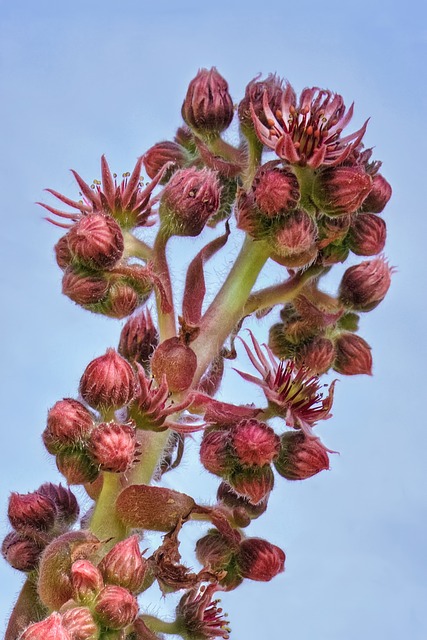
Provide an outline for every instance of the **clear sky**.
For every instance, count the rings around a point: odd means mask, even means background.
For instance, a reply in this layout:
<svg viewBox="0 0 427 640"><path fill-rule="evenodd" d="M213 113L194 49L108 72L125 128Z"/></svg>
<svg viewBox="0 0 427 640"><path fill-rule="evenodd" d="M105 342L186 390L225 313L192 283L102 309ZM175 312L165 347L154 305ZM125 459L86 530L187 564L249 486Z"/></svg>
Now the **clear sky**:
<svg viewBox="0 0 427 640"><path fill-rule="evenodd" d="M45 222L34 202L46 198L42 188L51 187L74 198L77 194L70 167L88 179L99 178L99 157L104 152L118 174L131 169L137 157L156 141L172 137L180 121L180 107L188 83L200 67L216 66L227 79L235 102L241 98L245 85L258 73L278 72L298 89L315 84L342 93L347 104L355 101L354 131L370 115L365 142L383 162L383 174L393 185L394 195L385 212L389 233L386 254L397 269L389 295L380 307L362 319L362 335L373 347L374 377L344 378L337 386L333 418L321 428L327 445L341 454L333 457L331 470L302 483L277 482L267 514L252 525L251 531L283 547L287 555L286 572L267 585L248 582L222 599L231 619L234 639L287 638L294 640L355 640L375 638L423 640L427 637L426 459L427 441L424 391L426 380L426 173L425 168L427 95L425 67L427 56L426 8L421 0L345 3L332 0L306 4L276 0L252 2L176 0L150 3L143 0L58 2L51 0L0 2L1 100L1 259L0 277L2 348L0 525L4 536L8 528L6 513L9 491L28 492L45 481L61 479L40 440L48 408L58 399L75 394L80 376L88 361L116 344L122 323L87 314L60 295L60 273L54 261L52 247L61 234ZM188 459L181 473L167 480L175 488L189 491L197 484L197 498L212 497L216 483ZM22 581L21 574L0 563L0 615L2 628ZM235 376L223 390L224 399L237 388ZM161 604L159 597L150 608L155 611Z"/></svg>

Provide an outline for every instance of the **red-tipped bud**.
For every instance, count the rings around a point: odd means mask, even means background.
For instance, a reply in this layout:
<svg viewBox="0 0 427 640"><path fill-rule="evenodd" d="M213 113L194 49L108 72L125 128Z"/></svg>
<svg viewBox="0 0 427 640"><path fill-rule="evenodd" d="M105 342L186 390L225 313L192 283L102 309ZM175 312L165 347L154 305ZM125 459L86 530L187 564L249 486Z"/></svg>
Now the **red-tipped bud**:
<svg viewBox="0 0 427 640"><path fill-rule="evenodd" d="M363 262L346 270L341 281L339 292L339 299L346 307L358 311L369 311L375 308L384 298L391 284L391 279L392 269L382 256L373 260Z"/></svg>
<svg viewBox="0 0 427 640"><path fill-rule="evenodd" d="M90 362L85 371L80 381L80 392L85 401L91 406L99 410L112 409L117 409L126 405L135 397L136 391L136 380L133 369L127 361L123 358L113 349L108 349L105 355L97 358Z"/></svg>
<svg viewBox="0 0 427 640"><path fill-rule="evenodd" d="M26 628L24 632L19 636L19 640L73 640L72 636L67 631L63 624L61 614L54 612L46 619L32 624Z"/></svg>
<svg viewBox="0 0 427 640"><path fill-rule="evenodd" d="M372 213L378 213L382 212L392 195L392 188L385 178L380 174L376 174L373 178L373 182L371 191L364 201L361 210Z"/></svg>
<svg viewBox="0 0 427 640"><path fill-rule="evenodd" d="M107 585L100 593L95 604L94 613L101 624L110 629L122 629L133 623L138 614L138 604L135 597L127 590L119 586L111 585Z"/></svg>
<svg viewBox="0 0 427 640"><path fill-rule="evenodd" d="M189 85L185 99L181 110L183 119L190 128L199 133L207 135L211 134L217 135L226 129L231 123L234 111L233 102L228 90L228 83L218 72L214 66L211 70L201 69Z"/></svg>
<svg viewBox="0 0 427 640"><path fill-rule="evenodd" d="M199 562L206 568L218 574L218 580L222 587L227 590L231 590L235 588L242 582L242 578L237 569L235 561L235 557L239 547L237 544L223 535L216 529L211 529L207 534L196 542L196 556Z"/></svg>
<svg viewBox="0 0 427 640"><path fill-rule="evenodd" d="M159 345L154 352L151 361L151 370L159 385L165 375L169 390L173 393L183 391L189 388L192 382L197 366L197 357L193 350L188 346L182 343L178 337L173 337L166 340Z"/></svg>
<svg viewBox="0 0 427 640"><path fill-rule="evenodd" d="M55 255L58 266L63 270L67 270L67 267L71 265L73 258L68 245L68 233L60 238L54 247Z"/></svg>
<svg viewBox="0 0 427 640"><path fill-rule="evenodd" d="M153 180L168 162L172 162L174 163L171 169L167 171L165 176L162 180L162 182L166 182L170 178L173 171L180 168L184 167L187 161L187 154L184 148L178 143L170 141L162 141L153 146L144 154L143 159L144 166L148 176Z"/></svg>
<svg viewBox="0 0 427 640"><path fill-rule="evenodd" d="M242 508L251 519L256 519L266 511L268 503L267 497L256 504L251 503L247 498L239 495L233 490L227 482L222 482L219 486L217 492L217 499L224 504L233 509L240 515Z"/></svg>
<svg viewBox="0 0 427 640"><path fill-rule="evenodd" d="M73 563L71 567L71 582L73 589L73 596L78 602L88 603L94 599L104 586L102 575L98 568L93 565L90 561L82 559Z"/></svg>
<svg viewBox="0 0 427 640"><path fill-rule="evenodd" d="M118 352L126 359L131 362L135 361L146 367L153 352L158 343L158 334L149 311L143 311L129 318L121 332Z"/></svg>
<svg viewBox="0 0 427 640"><path fill-rule="evenodd" d="M250 538L243 540L240 546L240 552L237 561L242 577L257 581L269 581L284 570L285 554L281 549L265 540L258 538Z"/></svg>
<svg viewBox="0 0 427 640"><path fill-rule="evenodd" d="M209 472L222 477L233 467L233 458L230 452L230 434L228 430L213 430L211 431L205 431L200 449L200 458L203 465Z"/></svg>
<svg viewBox="0 0 427 640"><path fill-rule="evenodd" d="M325 247L332 243L337 243L345 238L349 230L352 219L351 214L330 218L332 217L323 216L319 222L319 239L318 244L319 248Z"/></svg>
<svg viewBox="0 0 427 640"><path fill-rule="evenodd" d="M50 498L56 506L58 519L60 519L64 524L71 525L77 520L79 513L79 506L76 498L70 489L63 487L61 484L57 485L47 482L40 486L37 492Z"/></svg>
<svg viewBox="0 0 427 640"><path fill-rule="evenodd" d="M67 449L56 454L56 462L58 470L65 478L68 484L73 485L86 484L94 481L99 476L99 468L85 450L78 449L74 450Z"/></svg>
<svg viewBox="0 0 427 640"><path fill-rule="evenodd" d="M78 221L70 230L67 235L69 249L77 261L91 268L103 270L110 269L119 261L122 256L124 248L124 242L122 233L119 225L111 216L100 213L92 213L89 215L81 216Z"/></svg>
<svg viewBox="0 0 427 640"><path fill-rule="evenodd" d="M371 348L367 342L359 336L349 332L344 332L337 340L335 345L336 349L336 358L334 364L334 369L339 373L346 375L354 375L363 374L372 375L372 359Z"/></svg>
<svg viewBox="0 0 427 640"><path fill-rule="evenodd" d="M54 453L62 446L67 445L72 445L86 439L93 427L93 418L89 411L78 401L70 398L66 398L58 402L48 411L47 426L43 436L44 441L49 452Z"/></svg>
<svg viewBox="0 0 427 640"><path fill-rule="evenodd" d="M228 478L229 483L237 494L246 498L252 503L256 505L267 497L273 488L274 484L274 476L270 466L266 465L261 467L253 467L235 471Z"/></svg>
<svg viewBox="0 0 427 640"><path fill-rule="evenodd" d="M142 302L141 297L135 289L130 285L124 282L117 282L110 289L107 297L105 301L105 305L102 311L105 315L112 318L121 319L125 318L132 314Z"/></svg>
<svg viewBox="0 0 427 640"><path fill-rule="evenodd" d="M313 438L307 438L301 431L290 431L284 433L281 438L281 447L278 459L275 462L275 467L279 474L289 480L303 480L311 477L323 470L329 469L329 460L328 455L323 445L317 440Z"/></svg>
<svg viewBox="0 0 427 640"><path fill-rule="evenodd" d="M367 256L372 256L381 252L385 246L386 236L386 224L384 220L376 215L369 213L357 214L349 231L349 247L356 255Z"/></svg>
<svg viewBox="0 0 427 640"><path fill-rule="evenodd" d="M317 375L325 373L331 368L335 359L335 348L334 343L329 339L321 336L317 336L308 342L302 344L297 350L295 360L299 368L303 366L309 369Z"/></svg>
<svg viewBox="0 0 427 640"><path fill-rule="evenodd" d="M88 607L79 607L73 606L73 607L62 612L62 623L64 627L68 632L72 640L98 640L100 632L97 625L93 619L91 612Z"/></svg>
<svg viewBox="0 0 427 640"><path fill-rule="evenodd" d="M209 218L218 211L220 203L220 185L216 173L208 169L185 168L177 171L172 177L164 189L160 202L159 213L161 220L169 235L186 236L196 236L200 234Z"/></svg>
<svg viewBox="0 0 427 640"><path fill-rule="evenodd" d="M100 276L85 276L77 274L71 269L67 269L62 280L62 293L68 297L77 304L83 306L85 305L96 304L104 300L107 294L109 286L108 282Z"/></svg>
<svg viewBox="0 0 427 640"><path fill-rule="evenodd" d="M246 88L244 97L239 104L238 109L239 120L244 133L254 132L254 128L251 110L251 104L256 116L265 127L268 123L264 111L263 102L264 94L267 93L268 103L274 114L281 109L283 86L281 79L270 73L265 80L258 80L258 77L249 82Z"/></svg>
<svg viewBox="0 0 427 640"><path fill-rule="evenodd" d="M247 466L256 465L261 467L264 465L270 464L277 455L280 447L280 440L272 428L265 423L259 422L255 419L251 419L242 421L232 428L232 443L240 463Z"/></svg>
<svg viewBox="0 0 427 640"><path fill-rule="evenodd" d="M290 168L279 166L277 161L271 161L260 167L255 175L253 183L253 189L255 201L260 209L267 217L272 218L276 216L287 212L296 207L299 201L300 197L299 183L295 175Z"/></svg>
<svg viewBox="0 0 427 640"><path fill-rule="evenodd" d="M331 216L338 216L352 213L359 209L371 190L372 188L372 180L362 167L354 166L343 166L324 169L316 175L312 195L312 199L321 211Z"/></svg>
<svg viewBox="0 0 427 640"><path fill-rule="evenodd" d="M317 254L316 239L317 233L317 229L316 225L310 216L303 210L298 210L287 215L274 235L272 246L275 255L274 259L285 266L294 267L301 267L313 261Z"/></svg>
<svg viewBox="0 0 427 640"><path fill-rule="evenodd" d="M126 471L132 466L135 461L137 450L137 444L135 430L135 426L128 424L119 424L112 422L99 424L92 432L88 446L88 451L101 470L117 473L121 473Z"/></svg>
<svg viewBox="0 0 427 640"><path fill-rule="evenodd" d="M39 531L47 531L53 527L57 513L57 509L55 504L50 498L35 491L27 494L12 493L9 500L8 511L9 520L13 528L22 532L34 530Z"/></svg>
<svg viewBox="0 0 427 640"><path fill-rule="evenodd" d="M115 545L99 564L99 568L106 582L112 584L123 587L133 593L139 593L144 584L144 580L147 569L147 561L143 558L139 547L137 535L133 535Z"/></svg>
<svg viewBox="0 0 427 640"><path fill-rule="evenodd" d="M14 568L20 571L27 572L34 570L37 566L42 549L38 543L34 540L16 532L11 532L4 539L1 550L3 556L8 563Z"/></svg>

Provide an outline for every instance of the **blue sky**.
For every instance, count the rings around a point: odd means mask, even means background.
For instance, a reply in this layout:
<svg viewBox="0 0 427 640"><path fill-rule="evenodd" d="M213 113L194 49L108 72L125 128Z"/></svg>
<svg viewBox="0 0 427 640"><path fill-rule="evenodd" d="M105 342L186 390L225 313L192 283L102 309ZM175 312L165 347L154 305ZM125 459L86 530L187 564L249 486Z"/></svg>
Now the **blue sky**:
<svg viewBox="0 0 427 640"><path fill-rule="evenodd" d="M89 180L99 177L99 158L103 152L119 174L132 168L136 158L156 141L172 137L180 121L180 107L188 83L200 67L216 66L228 81L234 101L240 100L246 83L258 73L278 72L298 89L315 84L341 93L348 105L355 100L354 130L371 116L365 142L383 162L382 172L394 187L394 195L385 212L389 233L386 253L397 270L386 301L362 320L362 335L373 346L374 376L342 379L337 386L334 417L322 427L322 435L330 448L338 450L330 471L303 483L277 483L267 514L252 525L252 534L267 537L287 552L287 571L268 585L249 583L222 598L232 623L233 639L290 638L294 640L375 638L424 640L427 635L425 612L427 563L426 436L424 391L426 354L425 249L426 232L425 167L427 96L425 74L427 41L426 10L421 2L376 4L365 0L350 4L330 0L306 5L276 0L267 3L219 1L205 5L189 0L152 4L144 1L7 2L0 1L1 114L3 151L1 157L2 209L0 282L2 343L0 524L4 536L8 528L6 513L9 491L30 492L46 480L59 481L59 476L40 439L48 408L58 399L75 394L80 376L88 361L117 343L121 323L87 314L60 295L60 274L51 251L60 234L45 222L34 202L45 198L43 188L50 187L74 197L77 192L69 168L74 168ZM196 481L200 498L212 496L216 482L188 459L181 472L167 481L176 488L190 491ZM7 619L22 577L3 563L0 567L0 626ZM236 388L236 378L231 375L222 391ZM196 528L189 533L187 546L202 533ZM211 283L226 267L211 269ZM162 606L158 597L151 610Z"/></svg>

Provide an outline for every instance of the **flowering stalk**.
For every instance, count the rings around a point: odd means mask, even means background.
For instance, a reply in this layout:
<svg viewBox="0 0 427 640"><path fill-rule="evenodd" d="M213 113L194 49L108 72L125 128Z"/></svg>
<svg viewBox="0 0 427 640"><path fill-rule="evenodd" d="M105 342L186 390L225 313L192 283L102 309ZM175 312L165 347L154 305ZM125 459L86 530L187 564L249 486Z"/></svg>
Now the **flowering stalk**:
<svg viewBox="0 0 427 640"><path fill-rule="evenodd" d="M55 247L57 263L63 273L62 292L85 310L126 321L117 346L89 363L80 380L78 397L59 400L49 411L42 439L68 486L82 485L93 503L78 525L79 507L71 488L46 483L27 495L12 493L7 511L11 528L2 545L3 558L27 577L6 631L6 640L160 640L165 633L179 635L186 640L229 639L231 630L215 594L237 588L244 580L269 581L285 570L285 553L271 542L249 535L249 524L264 513L277 482L307 479L331 467L331 452L316 434L316 424L331 417L335 382L322 386L320 376L332 370L342 375L372 374L372 349L358 333L359 314L371 311L385 298L393 272L383 254L387 227L381 215L392 190L362 142L367 122L355 133L341 135L353 116L340 95L317 88L305 89L298 99L291 85L274 75L252 80L237 108L241 139L237 147L221 138L235 116L227 81L214 69L202 69L190 83L181 112L186 125L179 127L174 140L159 142L138 159L134 169L119 181L102 156L101 179L90 185L73 171L82 198L77 200L48 189L66 210L42 202L52 223L67 230ZM200 463L220 480L216 497L198 505L190 495L162 486L162 476L182 463L187 436L200 431ZM237 357L237 351L246 351L252 370L235 370L245 384L261 387L265 397L263 407L216 400L227 361ZM201 237L218 226L225 229L189 259L182 297L174 281L167 249L171 237ZM244 236L239 254L207 306L204 264L223 250L231 234ZM196 544L197 571L190 570L178 551L183 527L193 519L209 526ZM150 588L155 582L165 595L180 592L181 596L172 622L150 615ZM336 264L344 263L351 254L370 258L346 269L335 296L320 290L320 279ZM269 325L268 346L244 327L247 316L269 317L271 311L278 312ZM259 274L272 262L279 264L283 274L279 282L254 291ZM147 530L164 532L161 545L141 553L139 545ZM141 176L143 166L151 181L146 184ZM147 305L154 297L154 319ZM265 160L267 151L275 152L275 159Z"/></svg>

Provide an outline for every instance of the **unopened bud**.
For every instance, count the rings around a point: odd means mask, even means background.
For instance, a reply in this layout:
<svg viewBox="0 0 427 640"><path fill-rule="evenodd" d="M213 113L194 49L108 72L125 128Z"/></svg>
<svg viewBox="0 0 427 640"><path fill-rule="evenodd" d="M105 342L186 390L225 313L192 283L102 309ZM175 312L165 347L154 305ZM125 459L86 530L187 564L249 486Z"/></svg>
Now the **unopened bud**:
<svg viewBox="0 0 427 640"><path fill-rule="evenodd" d="M237 569L235 559L239 546L222 534L216 529L211 529L207 534L196 542L196 556L199 562L206 568L220 575L218 579L220 585L227 590L231 590L235 588L242 582L242 578Z"/></svg>
<svg viewBox="0 0 427 640"><path fill-rule="evenodd" d="M168 182L174 170L184 167L187 161L187 154L184 147L175 142L169 141L162 141L153 146L144 154L143 159L144 166L148 176L153 180L168 162L174 163L170 170L167 171L161 183Z"/></svg>
<svg viewBox="0 0 427 640"><path fill-rule="evenodd" d="M294 267L301 267L313 261L317 254L316 240L317 230L316 225L310 216L304 210L296 210L285 217L274 235L272 246L274 253L274 259L285 266Z"/></svg>
<svg viewBox="0 0 427 640"><path fill-rule="evenodd" d="M122 256L124 248L124 242L122 233L120 227L113 217L100 213L92 213L80 217L70 230L67 235L69 249L78 262L88 267L101 270L106 269L110 269L119 261Z"/></svg>
<svg viewBox="0 0 427 640"><path fill-rule="evenodd" d="M225 505L235 510L239 510L243 509L251 519L256 519L266 511L268 503L267 497L256 504L254 504L245 497L238 495L227 482L222 482L219 486L217 492L217 499Z"/></svg>
<svg viewBox="0 0 427 640"><path fill-rule="evenodd" d="M297 350L295 358L296 363L300 367L304 366L317 375L319 375L327 372L333 364L335 357L335 348L334 344L330 339L320 336L316 336L308 342L302 344Z"/></svg>
<svg viewBox="0 0 427 640"><path fill-rule="evenodd" d="M338 216L352 213L359 209L371 190L372 188L372 180L362 167L352 166L343 166L324 169L316 175L312 195L312 199L321 211L331 216Z"/></svg>
<svg viewBox="0 0 427 640"><path fill-rule="evenodd" d="M193 350L188 346L182 343L178 337L173 337L166 340L159 345L154 352L151 361L151 367L153 375L159 384L161 383L163 376L165 376L169 390L173 393L184 391L190 387L197 367L197 357Z"/></svg>
<svg viewBox="0 0 427 640"><path fill-rule="evenodd" d="M232 443L240 463L243 465L256 465L260 467L271 463L278 453L280 445L280 440L272 428L265 423L260 422L255 419L243 420L233 427L232 432Z"/></svg>
<svg viewBox="0 0 427 640"><path fill-rule="evenodd" d="M390 286L392 269L382 256L373 260L363 262L346 270L341 281L339 292L339 300L348 308L358 311L369 311L375 308L384 298Z"/></svg>
<svg viewBox="0 0 427 640"><path fill-rule="evenodd" d="M297 206L300 196L299 184L297 178L290 168L279 166L277 161L270 161L260 167L255 175L253 182L253 190L256 203L260 209L267 217L272 218L280 214L286 213Z"/></svg>
<svg viewBox="0 0 427 640"><path fill-rule="evenodd" d="M242 577L257 581L269 581L284 570L285 554L281 549L265 540L258 538L248 538L243 540L240 546L240 552L237 561Z"/></svg>
<svg viewBox="0 0 427 640"><path fill-rule="evenodd" d="M47 482L40 486L37 490L38 493L46 496L52 500L56 506L58 519L60 519L64 524L71 525L77 520L79 513L79 506L75 497L71 490L62 486L61 484L57 485Z"/></svg>
<svg viewBox="0 0 427 640"><path fill-rule="evenodd" d="M279 456L274 464L277 471L281 476L289 480L303 480L311 477L323 470L329 469L329 460L328 455L324 447L317 439L311 438L307 438L304 433L297 431L287 431L281 437L281 446Z"/></svg>
<svg viewBox="0 0 427 640"><path fill-rule="evenodd" d="M130 469L136 459L137 445L135 430L135 425L110 422L100 424L92 431L88 445L88 451L101 470L116 473L122 473Z"/></svg>
<svg viewBox="0 0 427 640"><path fill-rule="evenodd" d="M25 572L33 571L37 566L42 550L41 546L34 540L16 532L10 532L5 538L2 544L1 552L4 558L13 568Z"/></svg>
<svg viewBox="0 0 427 640"><path fill-rule="evenodd" d="M91 406L99 410L112 409L117 409L126 405L135 397L136 391L136 381L133 369L125 359L118 355L114 349L108 349L105 355L97 358L90 362L85 371L80 381L80 392L85 401Z"/></svg>
<svg viewBox="0 0 427 640"><path fill-rule="evenodd" d="M182 108L182 116L187 125L196 132L207 135L211 134L217 135L226 129L231 123L234 111L233 102L228 90L228 83L218 72L214 66L211 70L201 69L194 79L190 82Z"/></svg>
<svg viewBox="0 0 427 640"><path fill-rule="evenodd" d="M89 411L78 401L70 398L66 398L58 402L48 411L47 426L43 438L48 449L52 453L56 452L62 446L75 444L87 438L93 426L93 418Z"/></svg>
<svg viewBox="0 0 427 640"><path fill-rule="evenodd" d="M334 369L339 373L346 375L354 375L363 374L372 375L372 359L371 348L367 342L358 335L349 332L345 332L340 335L335 344L336 350L336 358L334 364Z"/></svg>
<svg viewBox="0 0 427 640"><path fill-rule="evenodd" d="M98 568L93 565L90 561L82 559L73 563L71 567L71 581L75 599L83 603L90 603L101 590L104 586L102 575Z"/></svg>
<svg viewBox="0 0 427 640"><path fill-rule="evenodd" d="M209 472L222 477L233 467L233 457L230 450L231 438L228 430L223 429L221 430L210 430L205 431L203 437L200 448L200 459L202 464Z"/></svg>
<svg viewBox="0 0 427 640"><path fill-rule="evenodd" d="M343 244L335 244L331 243L319 252L319 260L323 266L330 266L339 263L343 263L347 258L349 254L349 248Z"/></svg>
<svg viewBox="0 0 427 640"><path fill-rule="evenodd" d="M58 266L63 270L66 270L68 266L72 264L73 257L69 248L68 243L68 233L60 238L54 247L55 255Z"/></svg>
<svg viewBox="0 0 427 640"><path fill-rule="evenodd" d="M73 606L73 607L61 612L62 612L62 623L64 627L68 632L72 640L98 640L100 633L98 626L93 619L90 609L86 607L79 607Z"/></svg>
<svg viewBox="0 0 427 640"><path fill-rule="evenodd" d="M208 169L187 168L178 170L172 177L164 189L160 202L159 213L161 221L169 235L186 236L194 237L200 234L209 218L218 211L220 203L220 185L216 173Z"/></svg>
<svg viewBox="0 0 427 640"><path fill-rule="evenodd" d="M149 311L142 311L128 319L121 332L118 352L126 359L130 362L136 362L146 367L154 350L158 343L158 334Z"/></svg>
<svg viewBox="0 0 427 640"><path fill-rule="evenodd" d="M97 599L94 609L95 616L105 627L115 630L122 629L133 623L138 614L138 604L135 597L126 589L122 587L113 585L107 585L100 593Z"/></svg>
<svg viewBox="0 0 427 640"><path fill-rule="evenodd" d="M112 584L123 587L133 593L139 593L144 584L144 580L147 569L147 561L143 558L139 547L137 535L134 535L116 544L103 559L99 565L99 568L106 582Z"/></svg>
<svg viewBox="0 0 427 640"><path fill-rule="evenodd" d="M241 127L246 136L250 132L255 131L251 111L251 105L256 116L265 127L268 123L264 111L263 102L264 94L267 93L268 103L273 113L281 109L281 105L283 92L283 85L281 79L273 74L269 74L265 80L258 80L259 76L248 83L245 90L245 95L238 106L238 114Z"/></svg>
<svg viewBox="0 0 427 640"><path fill-rule="evenodd" d="M376 174L373 178L372 188L369 194L364 201L361 210L372 213L378 213L382 212L392 195L392 188L385 178L380 174Z"/></svg>
<svg viewBox="0 0 427 640"><path fill-rule="evenodd" d="M55 504L50 498L35 491L27 494L12 493L9 500L8 509L8 514L9 520L13 528L22 532L34 530L39 531L48 531L53 527L57 513L57 509Z"/></svg>
<svg viewBox="0 0 427 640"><path fill-rule="evenodd" d="M238 495L248 498L247 499L252 503L256 505L267 497L273 488L274 484L274 476L270 466L266 465L261 467L252 467L235 471L226 479Z"/></svg>
<svg viewBox="0 0 427 640"><path fill-rule="evenodd" d="M385 246L386 236L386 224L384 220L378 216L370 213L356 214L349 233L349 246L350 250L357 255L366 256L372 256L381 252Z"/></svg>
<svg viewBox="0 0 427 640"><path fill-rule="evenodd" d="M109 284L107 280L100 276L81 275L68 268L64 274L62 281L62 290L63 294L70 298L75 303L82 306L96 304L102 302L107 295Z"/></svg>
<svg viewBox="0 0 427 640"><path fill-rule="evenodd" d="M111 286L102 311L105 315L112 318L121 319L126 318L134 312L141 303L141 298L132 286L124 282L118 282Z"/></svg>
<svg viewBox="0 0 427 640"><path fill-rule="evenodd" d="M54 612L46 619L29 625L19 637L19 640L73 640L63 624L61 614Z"/></svg>
<svg viewBox="0 0 427 640"><path fill-rule="evenodd" d="M66 449L56 454L56 462L58 470L65 478L68 484L73 485L86 484L94 481L99 476L99 468L88 454L85 449Z"/></svg>

